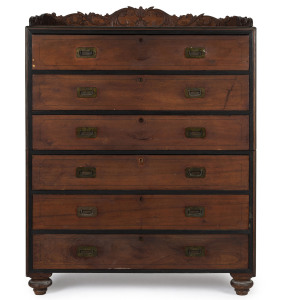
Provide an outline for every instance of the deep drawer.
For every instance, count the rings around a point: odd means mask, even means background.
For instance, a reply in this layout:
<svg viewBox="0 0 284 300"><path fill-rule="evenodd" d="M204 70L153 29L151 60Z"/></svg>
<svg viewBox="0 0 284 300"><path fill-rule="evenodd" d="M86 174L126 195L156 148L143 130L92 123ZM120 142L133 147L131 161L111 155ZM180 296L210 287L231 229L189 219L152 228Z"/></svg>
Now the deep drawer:
<svg viewBox="0 0 284 300"><path fill-rule="evenodd" d="M34 236L33 253L33 268L38 269L139 269L244 269L248 268L248 237L244 235L150 235L136 235L132 234L122 235L106 234L108 235L84 234L80 235L70 234L66 235L62 234L38 234Z"/></svg>
<svg viewBox="0 0 284 300"><path fill-rule="evenodd" d="M129 190L200 190L248 190L249 186L249 156L243 155L161 155L146 155L142 156L130 155L86 155L82 156L78 155L34 155L32 163L33 165L33 189L38 190L69 190Z"/></svg>
<svg viewBox="0 0 284 300"><path fill-rule="evenodd" d="M74 35L34 35L32 43L33 69L37 70L44 69L75 70L248 70L249 66L249 35L238 35L234 36L230 35L211 36L201 35L95 35L82 36Z"/></svg>
<svg viewBox="0 0 284 300"><path fill-rule="evenodd" d="M234 116L141 116L86 116L82 115L70 116L57 116L51 115L41 116L33 116L33 148L36 150L248 150L249 146L249 117L245 115Z"/></svg>
<svg viewBox="0 0 284 300"><path fill-rule="evenodd" d="M238 76L234 75L203 76L199 75L191 76L156 75L152 76L148 75L42 75L33 75L33 109L36 110L248 110L249 106L249 81L247 75Z"/></svg>
<svg viewBox="0 0 284 300"><path fill-rule="evenodd" d="M107 229L164 229L195 230L243 230L248 229L249 205L249 197L246 195L33 195L33 228L36 229Z"/></svg>

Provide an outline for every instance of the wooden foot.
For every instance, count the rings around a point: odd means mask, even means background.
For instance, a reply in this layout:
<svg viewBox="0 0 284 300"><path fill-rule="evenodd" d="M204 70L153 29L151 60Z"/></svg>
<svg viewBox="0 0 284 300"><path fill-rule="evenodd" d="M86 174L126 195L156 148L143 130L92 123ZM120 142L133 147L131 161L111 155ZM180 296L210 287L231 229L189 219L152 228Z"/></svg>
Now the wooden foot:
<svg viewBox="0 0 284 300"><path fill-rule="evenodd" d="M27 275L32 278L31 279L28 284L29 284L29 286L33 288L34 293L37 295L44 295L46 292L48 287L51 286L52 282L52 281L49 277L53 276L52 275L51 273L33 273L35 274L31 274Z"/></svg>
<svg viewBox="0 0 284 300"><path fill-rule="evenodd" d="M237 295L247 295L250 289L253 285L253 281L250 279L254 276L252 274L240 273L241 274L236 273L235 274L231 274L232 278L233 278L230 283L231 283L231 285L235 290Z"/></svg>

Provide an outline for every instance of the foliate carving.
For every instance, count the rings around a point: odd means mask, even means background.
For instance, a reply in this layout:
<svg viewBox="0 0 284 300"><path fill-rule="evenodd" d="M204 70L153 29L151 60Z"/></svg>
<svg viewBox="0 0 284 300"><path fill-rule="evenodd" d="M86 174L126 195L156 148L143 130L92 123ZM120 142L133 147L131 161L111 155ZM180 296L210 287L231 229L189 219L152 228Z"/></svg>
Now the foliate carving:
<svg viewBox="0 0 284 300"><path fill-rule="evenodd" d="M241 26L250 27L254 24L252 18L232 16L234 17L227 17L218 19L213 17L202 14L198 16L194 16L191 14L183 15L178 17L174 15L170 15L159 9L152 7L145 9L139 6L139 9L131 7L127 7L119 10L111 14L107 14L103 16L95 13L84 14L80 12L63 16L58 16L54 13L50 14L44 14L40 16L31 17L29 21L29 26L87 26L110 27L171 27L218 26Z"/></svg>

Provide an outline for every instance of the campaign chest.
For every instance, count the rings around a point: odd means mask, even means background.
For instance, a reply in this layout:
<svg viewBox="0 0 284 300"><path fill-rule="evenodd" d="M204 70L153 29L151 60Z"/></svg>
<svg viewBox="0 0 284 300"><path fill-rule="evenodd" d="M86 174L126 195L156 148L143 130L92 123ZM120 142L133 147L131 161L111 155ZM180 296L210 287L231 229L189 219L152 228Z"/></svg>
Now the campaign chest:
<svg viewBox="0 0 284 300"><path fill-rule="evenodd" d="M110 15L84 14L78 13L66 16L47 14L31 18L26 31L26 93L27 141L26 145L27 183L27 276L31 278L29 284L37 295L44 294L51 283L51 274L69 272L141 272L156 273L171 272L194 273L199 272L230 273L233 278L231 284L239 295L247 294L253 283L250 279L255 276L255 70L255 29L250 18L230 17L219 19L202 15L171 16L160 10L127 7Z"/></svg>

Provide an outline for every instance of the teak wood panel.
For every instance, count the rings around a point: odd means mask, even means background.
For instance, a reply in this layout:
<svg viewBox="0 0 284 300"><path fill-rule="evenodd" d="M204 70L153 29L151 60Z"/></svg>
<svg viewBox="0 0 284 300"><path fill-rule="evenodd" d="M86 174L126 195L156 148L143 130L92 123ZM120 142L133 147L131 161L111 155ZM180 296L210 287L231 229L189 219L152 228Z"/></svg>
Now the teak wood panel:
<svg viewBox="0 0 284 300"><path fill-rule="evenodd" d="M160 156L152 155L86 155L82 156L78 155L34 155L32 163L33 167L33 172L32 185L34 190L126 190L195 190L248 190L249 186L249 156L245 155L220 155L216 156L208 155L164 155ZM96 177L92 178L76 178L76 172L77 167L89 167L96 168ZM187 178L185 169L193 167L206 168L206 176L203 178Z"/></svg>
<svg viewBox="0 0 284 300"><path fill-rule="evenodd" d="M199 75L178 76L168 75L99 75L33 75L33 109L36 110L249 110L249 80L247 75L211 75L207 76ZM77 96L77 88L82 87L96 87L97 93L95 98L81 98ZM184 90L189 88L205 88L205 94L203 98L187 98Z"/></svg>
<svg viewBox="0 0 284 300"><path fill-rule="evenodd" d="M249 197L246 195L45 195L37 194L33 196L33 229L91 229L95 230L114 229L156 229L203 230L248 230L249 204ZM200 207L204 209L204 216L186 216L186 207ZM82 216L77 214L78 208L85 209L95 208L96 212L93 216Z"/></svg>
<svg viewBox="0 0 284 300"><path fill-rule="evenodd" d="M248 237L245 235L230 235L226 234L220 235L152 235L116 234L98 235L94 234L90 235L82 234L78 235L74 234L37 234L34 235L33 250L33 267L36 269L108 269L152 269L244 269L248 267ZM93 257L78 257L77 250L81 246L91 246L97 248L97 256ZM205 248L205 256L193 257L186 256L185 248L190 246L201 246Z"/></svg>
<svg viewBox="0 0 284 300"><path fill-rule="evenodd" d="M249 119L248 115L216 116L146 116L104 116L90 116L78 115L74 116L41 115L37 116L33 116L33 149L38 150L249 150ZM205 128L206 132L206 137L190 138L186 137L185 131L187 127L200 128ZM76 128L87 127L96 128L96 137L91 138L87 137L77 137Z"/></svg>
<svg viewBox="0 0 284 300"><path fill-rule="evenodd" d="M32 43L33 69L38 70L58 69L59 70L249 70L249 35L222 35L218 36L202 35L90 35L86 36L70 35L33 35ZM204 47L206 52L205 58L185 58L185 49L188 47ZM76 57L76 49L79 47L96 47L96 57L92 58L81 58Z"/></svg>

